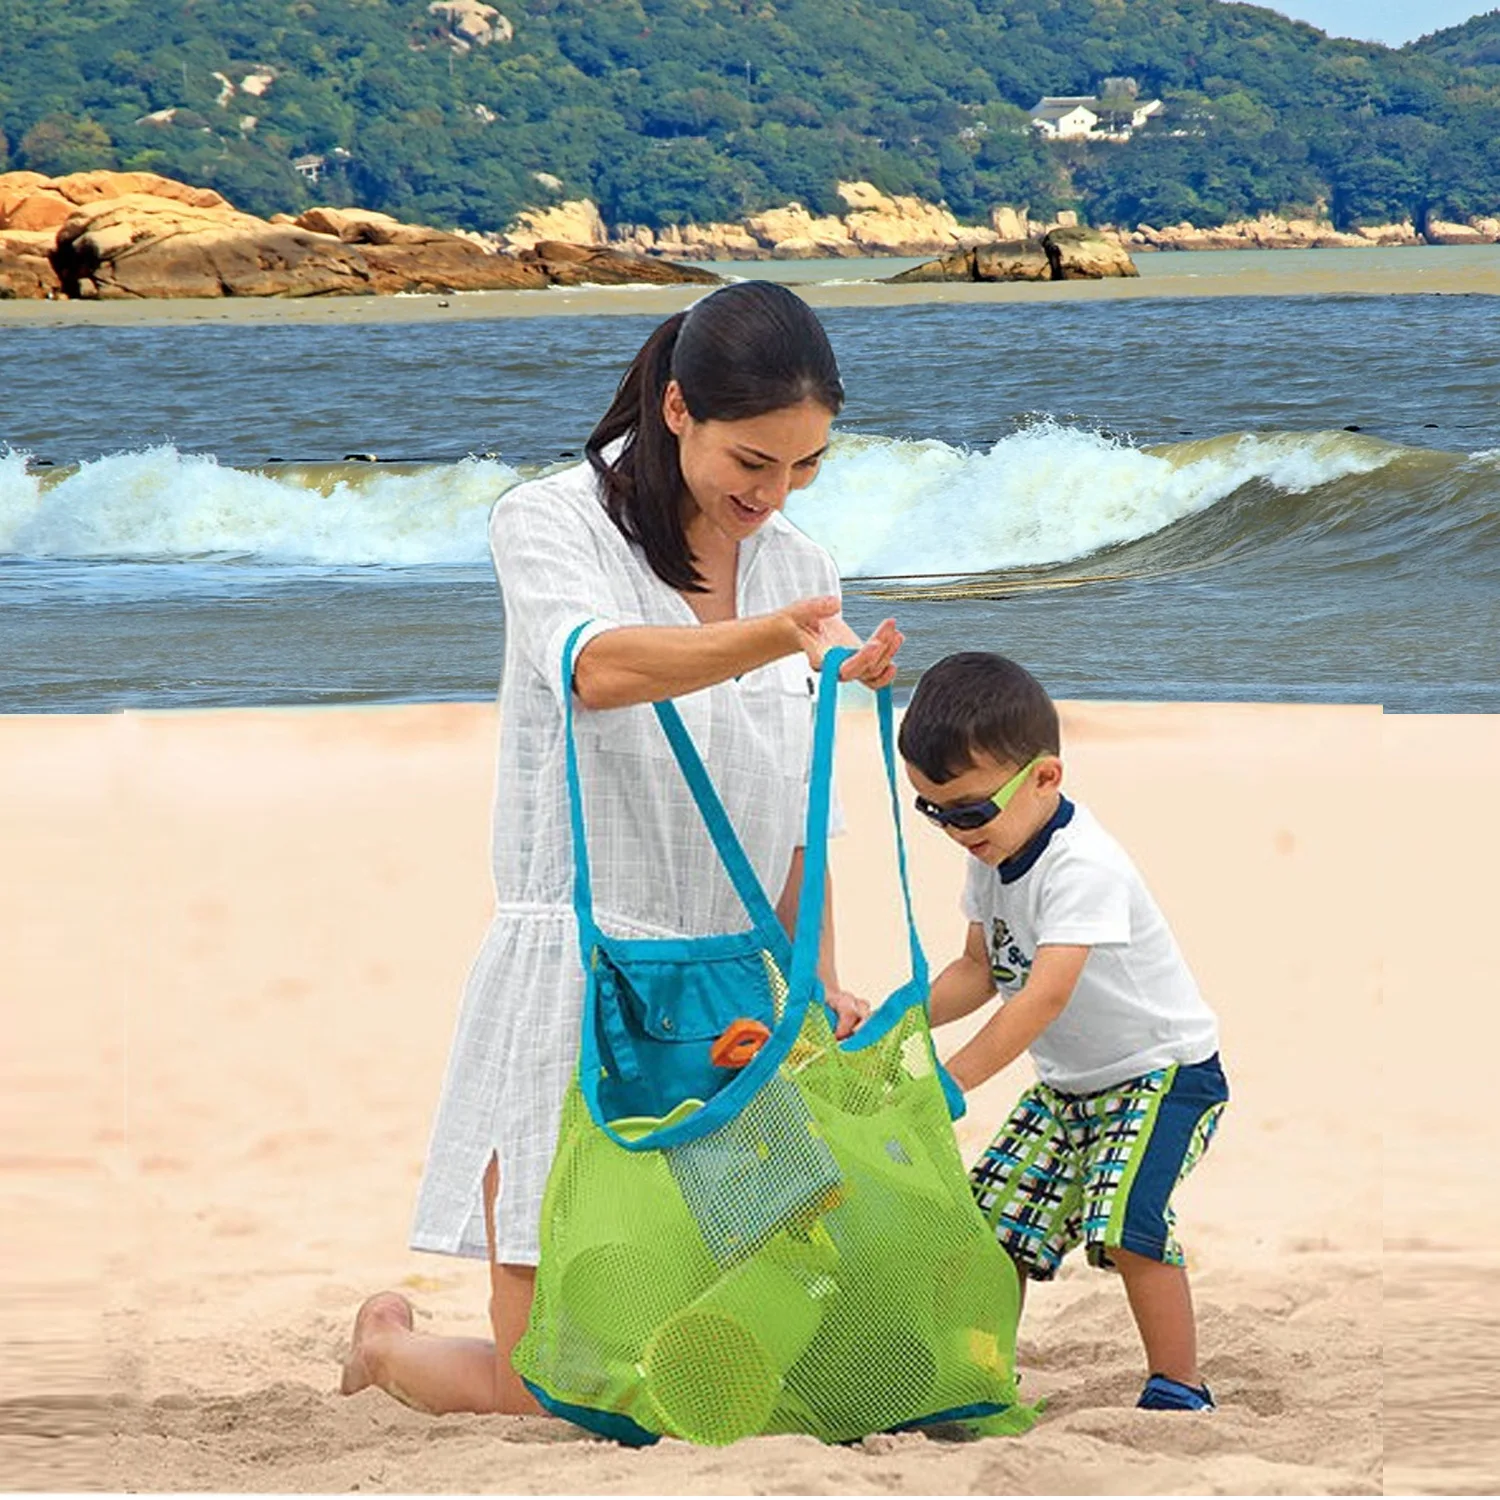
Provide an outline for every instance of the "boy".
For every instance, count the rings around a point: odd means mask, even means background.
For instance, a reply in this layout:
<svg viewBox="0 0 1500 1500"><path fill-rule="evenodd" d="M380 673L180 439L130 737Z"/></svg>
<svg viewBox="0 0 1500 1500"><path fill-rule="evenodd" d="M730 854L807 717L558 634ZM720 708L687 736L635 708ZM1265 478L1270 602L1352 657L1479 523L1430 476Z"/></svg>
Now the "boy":
<svg viewBox="0 0 1500 1500"><path fill-rule="evenodd" d="M904 716L898 744L921 811L970 854L963 905L970 924L964 953L937 976L930 1001L934 1028L970 1014L1000 991L1005 1003L947 1065L962 1089L971 1091L1029 1049L1038 1076L971 1174L977 1201L1023 1279L1051 1280L1065 1253L1081 1243L1095 1268L1119 1270L1146 1353L1148 1376L1138 1407L1209 1411L1215 1403L1198 1370L1194 1317L1182 1252L1173 1235L1172 1191L1206 1148L1229 1092L1217 1057L1217 1027L1158 908L1128 856L1087 811L1063 795L1057 711L1042 687L1022 666L995 654L972 652L950 656L926 671Z"/></svg>

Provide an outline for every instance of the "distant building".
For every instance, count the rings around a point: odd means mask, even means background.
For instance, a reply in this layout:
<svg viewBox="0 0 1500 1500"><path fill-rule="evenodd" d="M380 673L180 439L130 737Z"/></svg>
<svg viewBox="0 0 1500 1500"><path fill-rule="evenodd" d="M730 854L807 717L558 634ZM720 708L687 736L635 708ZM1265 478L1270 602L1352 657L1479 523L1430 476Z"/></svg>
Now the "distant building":
<svg viewBox="0 0 1500 1500"><path fill-rule="evenodd" d="M295 159L292 163L294 169L311 185L317 185L327 166L326 158L321 155L306 155Z"/></svg>
<svg viewBox="0 0 1500 1500"><path fill-rule="evenodd" d="M1165 106L1160 99L1143 100L1126 95L1102 99L1096 96L1045 96L1030 112L1031 125L1045 139L1086 139L1124 141L1149 120L1163 113Z"/></svg>

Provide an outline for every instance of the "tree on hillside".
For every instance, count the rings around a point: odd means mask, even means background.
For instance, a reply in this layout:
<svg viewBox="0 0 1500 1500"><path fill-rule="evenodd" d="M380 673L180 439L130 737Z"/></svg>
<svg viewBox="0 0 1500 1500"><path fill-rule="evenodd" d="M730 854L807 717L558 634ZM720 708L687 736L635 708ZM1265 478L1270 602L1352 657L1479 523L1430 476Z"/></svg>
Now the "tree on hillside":
<svg viewBox="0 0 1500 1500"><path fill-rule="evenodd" d="M300 207L308 195L290 163L308 153L347 163L316 191L409 217L490 230L547 197L534 174L560 177L568 195L595 197L608 215L657 227L691 218L734 216L796 199L817 212L841 211L836 183L853 178L939 202L976 221L1002 201L1042 212L1073 206L1094 222L1195 221L1329 203L1342 224L1409 211L1500 211L1500 167L1492 147L1500 70L1488 63L1500 12L1401 50L1333 38L1263 8L1214 0L499 0L514 34L463 49L423 0L8 0L0 40L0 122L17 165L144 165L241 194L259 212ZM1056 93L1102 94L1120 119L1133 98L1163 97L1168 114L1124 143L1043 143L1027 123L1038 97Z"/></svg>
<svg viewBox="0 0 1500 1500"><path fill-rule="evenodd" d="M113 167L116 163L114 145L108 132L90 118L77 119L64 114L53 114L35 124L21 138L19 152L20 165L28 170L54 177L92 169Z"/></svg>

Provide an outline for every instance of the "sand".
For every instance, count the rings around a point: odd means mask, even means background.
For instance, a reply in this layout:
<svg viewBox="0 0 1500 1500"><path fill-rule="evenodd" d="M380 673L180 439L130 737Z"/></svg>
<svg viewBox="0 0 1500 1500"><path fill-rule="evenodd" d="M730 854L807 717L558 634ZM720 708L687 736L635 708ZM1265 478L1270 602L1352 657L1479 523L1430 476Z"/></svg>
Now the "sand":
<svg viewBox="0 0 1500 1500"><path fill-rule="evenodd" d="M405 1250L408 1216L461 985L488 915L487 835L495 713L486 704L0 719L0 930L7 1040L0 1052L0 1234L8 1351L0 1367L0 1486L172 1490L679 1493L1377 1492L1381 1487L1479 1491L1500 1485L1493 1270L1500 1266L1492 1182L1500 1131L1493 1105L1494 986L1479 957L1496 890L1487 852L1500 836L1500 719L1388 718L1364 708L1075 704L1064 708L1070 782L1138 856L1221 1019L1234 1101L1212 1152L1180 1197L1208 1375L1222 1406L1208 1419L1135 1412L1140 1362L1119 1284L1078 1264L1033 1294L1019 1345L1025 1392L1051 1402L1031 1436L963 1444L906 1435L833 1450L803 1438L757 1439L720 1452L670 1442L640 1454L590 1440L552 1419L422 1418L375 1392L336 1396L337 1365L357 1302L379 1286L402 1286L434 1330L484 1333L484 1267ZM845 980L873 995L897 978L900 945L870 716L845 714L839 773L853 828L833 855ZM961 862L935 833L910 827L920 926L935 961L958 942ZM972 1156L1026 1079L1023 1062L977 1095L959 1134Z"/></svg>
<svg viewBox="0 0 1500 1500"><path fill-rule="evenodd" d="M1139 278L1050 283L894 285L848 278L868 274L868 263L744 262L716 265L722 275L786 280L815 308L900 307L934 303L993 304L1068 303L1168 298L1297 296L1500 295L1500 245L1144 254L1138 257ZM653 287L627 286L461 293L313 298L152 299L95 301L0 301L0 327L145 326L226 322L233 324L288 323L325 324L448 321L518 317L623 314L664 318L704 296L702 286ZM915 263L909 258L895 261L897 269Z"/></svg>

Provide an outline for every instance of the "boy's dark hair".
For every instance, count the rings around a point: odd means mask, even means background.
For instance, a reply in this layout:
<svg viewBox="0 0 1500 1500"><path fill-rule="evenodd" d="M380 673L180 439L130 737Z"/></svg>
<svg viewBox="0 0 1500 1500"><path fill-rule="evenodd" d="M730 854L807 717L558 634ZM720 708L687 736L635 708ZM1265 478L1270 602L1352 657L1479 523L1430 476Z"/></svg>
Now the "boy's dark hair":
<svg viewBox="0 0 1500 1500"><path fill-rule="evenodd" d="M898 739L901 756L933 783L946 783L973 765L976 752L986 753L996 760L1024 765L1037 755L1061 752L1057 710L1043 687L1027 670L1008 658L987 652L963 652L942 659L923 674L903 718Z"/></svg>
<svg viewBox="0 0 1500 1500"><path fill-rule="evenodd" d="M762 415L813 399L837 417L845 396L836 360L822 325L808 305L784 286L760 280L728 285L657 327L623 376L611 406L586 442L586 457L601 478L608 514L627 539L641 546L650 567L667 585L684 592L702 592L705 586L685 537L683 506L684 492L677 439L664 420L661 403L669 380L678 380L688 410L695 420L733 421ZM611 461L604 457L605 448L622 437L625 446Z"/></svg>

